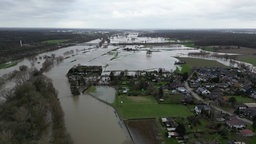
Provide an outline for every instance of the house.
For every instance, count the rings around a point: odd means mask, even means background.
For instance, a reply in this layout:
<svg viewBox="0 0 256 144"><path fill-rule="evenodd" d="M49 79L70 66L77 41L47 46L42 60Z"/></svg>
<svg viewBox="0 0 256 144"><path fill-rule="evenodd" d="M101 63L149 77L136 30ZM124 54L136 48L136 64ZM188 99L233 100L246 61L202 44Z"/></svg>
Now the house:
<svg viewBox="0 0 256 144"><path fill-rule="evenodd" d="M168 138L177 137L180 135L176 132L168 132Z"/></svg>
<svg viewBox="0 0 256 144"><path fill-rule="evenodd" d="M224 95L223 91L222 91L219 89L216 89L212 90L208 97L210 98L208 99L214 100L218 98L223 96Z"/></svg>
<svg viewBox="0 0 256 144"><path fill-rule="evenodd" d="M252 92L250 96L251 98L256 99L256 92Z"/></svg>
<svg viewBox="0 0 256 144"><path fill-rule="evenodd" d="M199 83L192 81L190 81L189 84L191 88L197 88L201 85Z"/></svg>
<svg viewBox="0 0 256 144"><path fill-rule="evenodd" d="M178 91L181 93L186 94L187 92L186 88L182 87L178 87L177 90Z"/></svg>
<svg viewBox="0 0 256 144"><path fill-rule="evenodd" d="M246 129L242 130L240 130L240 134L245 137L250 137L255 135L252 130Z"/></svg>
<svg viewBox="0 0 256 144"><path fill-rule="evenodd" d="M169 121L166 119L168 118L163 117L162 119L161 117L161 122L164 124Z"/></svg>
<svg viewBox="0 0 256 144"><path fill-rule="evenodd" d="M166 127L171 128L176 128L177 125L175 121L172 117L168 117L168 118L163 117L162 119L161 117L161 121Z"/></svg>
<svg viewBox="0 0 256 144"><path fill-rule="evenodd" d="M240 111L243 111L247 109L249 107L247 105L243 104L238 104L237 106L236 104L236 109Z"/></svg>
<svg viewBox="0 0 256 144"><path fill-rule="evenodd" d="M207 105L197 105L197 107L196 105L194 109L197 115L198 115L202 113L202 111L206 111L204 112L210 113L210 109L211 110L209 106Z"/></svg>
<svg viewBox="0 0 256 144"><path fill-rule="evenodd" d="M199 87L196 91L198 94L203 95L205 96L211 94L209 93L211 92L206 89L202 87Z"/></svg>
<svg viewBox="0 0 256 144"><path fill-rule="evenodd" d="M215 88L215 84L213 84L207 83L209 84L205 84L205 87L209 89L211 89Z"/></svg>
<svg viewBox="0 0 256 144"><path fill-rule="evenodd" d="M238 119L235 117L231 117L227 122L226 120L226 124L230 127L228 128L235 129L244 129L246 126L246 124L242 121Z"/></svg>
<svg viewBox="0 0 256 144"><path fill-rule="evenodd" d="M247 144L245 142L237 141L228 141L227 144Z"/></svg>
<svg viewBox="0 0 256 144"><path fill-rule="evenodd" d="M252 108L247 108L244 112L244 114L247 118L252 119L256 116L256 108L254 107L250 107Z"/></svg>
<svg viewBox="0 0 256 144"><path fill-rule="evenodd" d="M243 103L249 108L254 108L252 107L256 108L256 103Z"/></svg>
<svg viewBox="0 0 256 144"><path fill-rule="evenodd" d="M167 128L167 131L172 132L176 130L176 128Z"/></svg>
<svg viewBox="0 0 256 144"><path fill-rule="evenodd" d="M228 88L230 86L226 83L221 83L217 84L219 88Z"/></svg>

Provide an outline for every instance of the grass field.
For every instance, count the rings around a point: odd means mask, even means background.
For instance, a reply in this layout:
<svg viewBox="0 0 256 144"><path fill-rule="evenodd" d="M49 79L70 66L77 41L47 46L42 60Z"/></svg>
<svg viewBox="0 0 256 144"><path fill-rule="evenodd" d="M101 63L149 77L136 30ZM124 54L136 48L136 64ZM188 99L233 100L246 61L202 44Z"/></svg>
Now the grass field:
<svg viewBox="0 0 256 144"><path fill-rule="evenodd" d="M181 73L190 73L191 72L191 68L189 64L182 64L181 67Z"/></svg>
<svg viewBox="0 0 256 144"><path fill-rule="evenodd" d="M189 47L196 48L195 44L193 43L195 42L189 41L184 41L182 44L187 47Z"/></svg>
<svg viewBox="0 0 256 144"><path fill-rule="evenodd" d="M58 44L63 43L69 41L66 39L62 39L60 40L50 40L44 41L41 43L54 44Z"/></svg>
<svg viewBox="0 0 256 144"><path fill-rule="evenodd" d="M95 86L91 86L87 91L87 92L92 93L96 92L96 87Z"/></svg>
<svg viewBox="0 0 256 144"><path fill-rule="evenodd" d="M255 66L256 66L256 57L252 57L248 56L250 57L239 57L238 60L252 64Z"/></svg>
<svg viewBox="0 0 256 144"><path fill-rule="evenodd" d="M8 68L13 66L17 65L17 62L15 61L13 62L11 62L0 64L0 69Z"/></svg>
<svg viewBox="0 0 256 144"><path fill-rule="evenodd" d="M214 50L214 48L206 46L203 46L203 47L195 45L194 42L190 41L185 41L187 42L183 42L183 45L187 47L197 48L201 48L203 50L213 52Z"/></svg>
<svg viewBox="0 0 256 144"><path fill-rule="evenodd" d="M123 119L127 119L144 118L153 118L167 116L180 117L184 117L192 115L192 112L186 106L179 104L158 104L154 98L150 96L143 96L145 97L139 96L135 97L123 96L117 96L115 103L113 104L114 106L118 111L120 115Z"/></svg>
<svg viewBox="0 0 256 144"><path fill-rule="evenodd" d="M214 50L214 48L210 47L203 47L200 49L204 49L202 50L213 52Z"/></svg>
<svg viewBox="0 0 256 144"><path fill-rule="evenodd" d="M212 60L208 60L193 58L184 58L178 57L179 60L184 61L185 61L187 65L191 68L207 67L228 67L216 61ZM188 69L187 67L186 69Z"/></svg>
<svg viewBox="0 0 256 144"><path fill-rule="evenodd" d="M237 102L240 103L251 103L256 102L254 99L248 97L240 96L227 96L228 98L233 97L235 97Z"/></svg>

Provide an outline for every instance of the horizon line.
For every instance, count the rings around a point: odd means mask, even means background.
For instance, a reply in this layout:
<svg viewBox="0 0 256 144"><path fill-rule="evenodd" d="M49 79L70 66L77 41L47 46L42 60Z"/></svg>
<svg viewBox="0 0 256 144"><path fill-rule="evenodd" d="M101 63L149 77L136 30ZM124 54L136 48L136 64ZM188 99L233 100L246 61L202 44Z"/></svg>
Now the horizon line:
<svg viewBox="0 0 256 144"><path fill-rule="evenodd" d="M0 25L0 29L65 29L82 30L256 30L256 28L78 28L62 27L1 27Z"/></svg>

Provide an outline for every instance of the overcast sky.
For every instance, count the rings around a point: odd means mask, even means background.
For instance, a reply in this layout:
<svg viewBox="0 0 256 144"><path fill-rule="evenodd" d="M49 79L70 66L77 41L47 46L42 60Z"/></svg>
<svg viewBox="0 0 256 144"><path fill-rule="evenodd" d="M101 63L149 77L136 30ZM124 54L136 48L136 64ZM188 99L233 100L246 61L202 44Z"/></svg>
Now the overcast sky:
<svg viewBox="0 0 256 144"><path fill-rule="evenodd" d="M0 27L43 27L66 28L126 28L130 29L149 28L173 29L192 28L256 28L256 0L0 0Z"/></svg>

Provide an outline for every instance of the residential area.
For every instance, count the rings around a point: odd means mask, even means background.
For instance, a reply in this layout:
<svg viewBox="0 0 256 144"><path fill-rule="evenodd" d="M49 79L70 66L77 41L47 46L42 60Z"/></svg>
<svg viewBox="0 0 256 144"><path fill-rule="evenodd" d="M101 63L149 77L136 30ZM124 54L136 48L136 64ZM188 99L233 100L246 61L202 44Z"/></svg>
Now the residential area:
<svg viewBox="0 0 256 144"><path fill-rule="evenodd" d="M167 143L210 144L252 144L256 141L255 132L256 124L255 120L256 112L256 102L255 97L256 91L255 87L256 77L250 71L226 67L211 67L207 68L192 69L190 73L182 73L178 71L171 72L161 68L153 71L110 71L101 73L101 77L97 77L93 83L89 81L83 81L86 85L95 86L101 85L114 87L117 90L115 102L109 105L114 107L117 113L124 122L131 136L135 142L138 136L146 138L155 143L159 143L163 142ZM89 68L101 70L101 67L90 66L86 66L87 72L94 71ZM76 73L76 75L80 75L83 80L87 79L85 73ZM145 131L152 131L152 133L148 133ZM96 72L100 75L100 70Z"/></svg>

